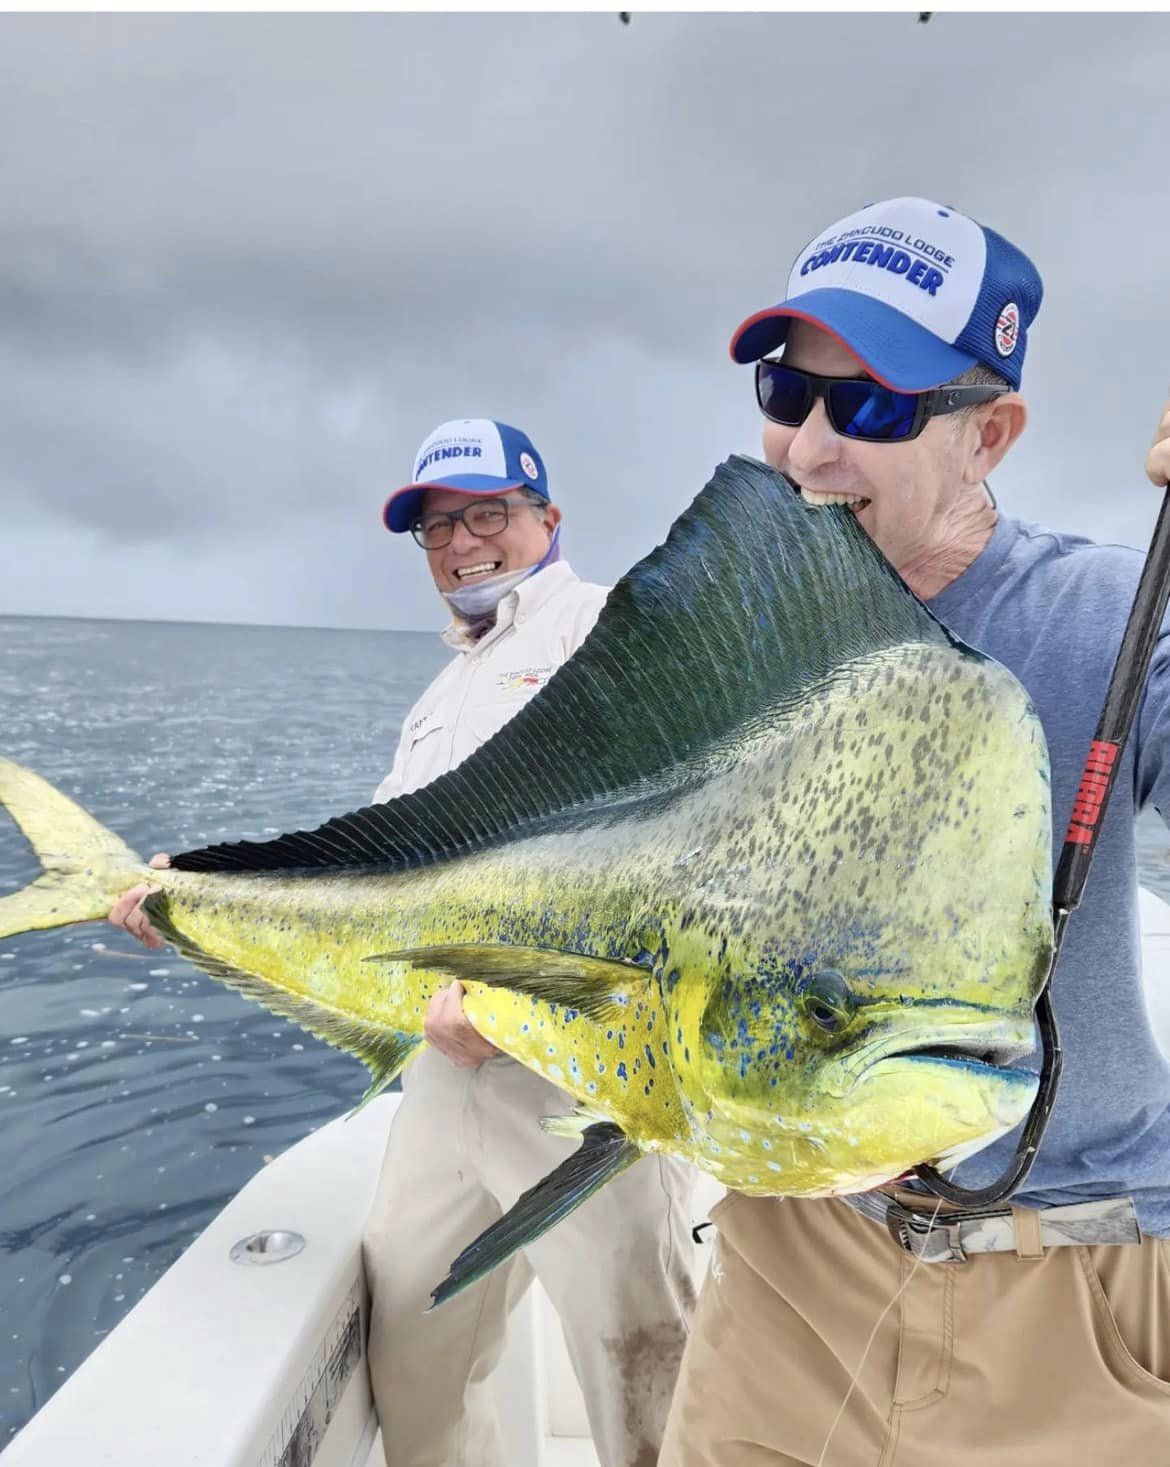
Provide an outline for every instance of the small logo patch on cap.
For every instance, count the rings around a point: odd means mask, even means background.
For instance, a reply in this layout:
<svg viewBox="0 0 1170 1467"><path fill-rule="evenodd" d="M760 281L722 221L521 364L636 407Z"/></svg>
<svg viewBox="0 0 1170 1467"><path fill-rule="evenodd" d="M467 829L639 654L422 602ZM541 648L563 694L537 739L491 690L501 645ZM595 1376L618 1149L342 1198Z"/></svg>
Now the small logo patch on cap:
<svg viewBox="0 0 1170 1467"><path fill-rule="evenodd" d="M996 349L1000 356L1006 358L1012 355L1018 343L1020 319L1019 307L1014 301L1010 301L1002 309L995 324L994 340Z"/></svg>
<svg viewBox="0 0 1170 1467"><path fill-rule="evenodd" d="M519 456L519 463L522 470L529 479L536 481L539 477L539 473L535 462L531 456L526 451L522 451Z"/></svg>

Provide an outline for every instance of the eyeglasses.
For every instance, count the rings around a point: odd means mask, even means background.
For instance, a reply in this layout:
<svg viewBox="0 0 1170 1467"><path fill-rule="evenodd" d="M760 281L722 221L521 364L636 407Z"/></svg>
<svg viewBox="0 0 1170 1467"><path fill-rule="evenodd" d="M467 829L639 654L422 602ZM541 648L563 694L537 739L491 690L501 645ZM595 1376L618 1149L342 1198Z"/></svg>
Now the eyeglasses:
<svg viewBox="0 0 1170 1467"><path fill-rule="evenodd" d="M798 427L807 419L817 398L823 398L829 423L836 433L859 442L906 442L918 436L932 416L948 414L993 399L1011 390L1005 386L979 385L938 387L921 393L899 392L867 379L823 377L790 367L767 357L756 363L756 398L765 417L783 426Z"/></svg>
<svg viewBox="0 0 1170 1467"><path fill-rule="evenodd" d="M425 550L441 549L452 541L456 522L461 521L471 534L480 538L489 538L502 532L508 525L510 508L529 508L541 514L546 506L530 501L514 501L493 498L484 500L474 500L463 509L445 512L431 511L416 517L409 527L414 540Z"/></svg>

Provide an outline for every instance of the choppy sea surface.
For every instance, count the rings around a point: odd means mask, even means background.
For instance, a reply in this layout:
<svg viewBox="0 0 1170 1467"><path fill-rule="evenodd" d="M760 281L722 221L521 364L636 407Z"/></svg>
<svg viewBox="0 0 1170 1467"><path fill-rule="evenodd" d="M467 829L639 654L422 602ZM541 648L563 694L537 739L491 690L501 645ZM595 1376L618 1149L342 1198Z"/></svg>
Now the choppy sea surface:
<svg viewBox="0 0 1170 1467"><path fill-rule="evenodd" d="M90 924L0 941L0 1446L40 1407L265 1161L352 1106L366 1086L361 1065L214 982L167 950L148 952L109 926ZM365 802L390 766L404 713L449 654L436 637L412 634L0 617L0 753L37 769L143 854L309 826ZM0 896L32 881L39 868L16 826L0 814ZM1152 819L1141 828L1144 882L1170 901L1170 836Z"/></svg>
<svg viewBox="0 0 1170 1467"><path fill-rule="evenodd" d="M90 924L0 941L0 1447L39 1408L245 1182L273 1156L353 1105L365 1087L363 1066L204 976L168 949L150 952L106 924ZM143 854L304 827L366 802L392 762L402 717L450 654L436 635L0 617L0 753L38 770ZM35 878L39 866L14 824L0 812L0 896Z"/></svg>

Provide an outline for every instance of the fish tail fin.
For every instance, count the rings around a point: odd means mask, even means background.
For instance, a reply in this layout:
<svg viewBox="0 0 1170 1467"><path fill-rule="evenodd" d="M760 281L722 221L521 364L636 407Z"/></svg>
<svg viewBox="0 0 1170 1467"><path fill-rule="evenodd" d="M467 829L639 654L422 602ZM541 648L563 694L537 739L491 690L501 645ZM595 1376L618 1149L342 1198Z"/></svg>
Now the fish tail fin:
<svg viewBox="0 0 1170 1467"><path fill-rule="evenodd" d="M448 1275L433 1292L431 1309L438 1306L472 1284L555 1225L600 1189L605 1183L642 1157L642 1149L612 1122L600 1122L580 1127L572 1125L545 1127L559 1135L577 1131L583 1136L580 1148L519 1198L510 1210L469 1245L451 1264Z"/></svg>
<svg viewBox="0 0 1170 1467"><path fill-rule="evenodd" d="M52 928L106 917L114 897L146 872L142 859L119 838L36 773L0 757L0 805L6 809L27 838L44 869L42 875L19 892L0 898L0 940L31 930Z"/></svg>

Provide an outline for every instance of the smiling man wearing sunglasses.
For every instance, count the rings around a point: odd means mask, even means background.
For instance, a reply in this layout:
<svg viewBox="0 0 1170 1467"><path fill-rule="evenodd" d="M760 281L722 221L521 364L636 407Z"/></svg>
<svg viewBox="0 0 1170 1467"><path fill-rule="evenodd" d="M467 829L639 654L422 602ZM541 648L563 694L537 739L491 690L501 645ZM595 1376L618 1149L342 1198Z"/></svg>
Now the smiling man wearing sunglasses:
<svg viewBox="0 0 1170 1467"><path fill-rule="evenodd" d="M425 1314L432 1289L460 1250L576 1148L574 1142L543 1133L539 1119L571 1109L570 1097L481 1038L464 1014L457 982L434 998L426 1019L427 1046L408 1068L362 1250L372 1295L369 1349L371 1374L389 1467L507 1467L488 1377L503 1348L507 1316L536 1274L560 1315L602 1467L651 1467L656 1460L693 1301L688 1173L680 1162L657 1158L622 1175L555 1230L432 1314ZM384 800L415 790L457 765L510 719L583 642L604 604L607 588L581 581L560 556L560 511L550 500L545 464L525 433L493 420L467 419L441 424L419 448L411 482L390 496L383 513L388 530L413 536L452 618L442 637L456 654L407 715L393 768L374 798Z"/></svg>
<svg viewBox="0 0 1170 1467"><path fill-rule="evenodd" d="M713 1212L720 1233L680 1375L659 1467L923 1467L1012 1467L1124 1461L1128 1467L1164 1467L1170 1460L1170 1068L1149 1021L1140 973L1134 816L1143 805L1170 811L1170 635L1163 629L1081 909L1069 925L1052 994L1064 1046L1064 1076L1050 1127L1023 1190L993 1216L959 1221L924 1191L888 1188L853 1199L782 1200L731 1195ZM1141 554L1028 524L998 512L985 483L1026 426L1020 373L1042 292L1036 267L1008 240L943 204L903 197L866 207L819 234L795 259L784 300L747 318L732 337L732 358L753 367L766 459L790 478L809 505L846 504L908 584L957 635L1011 669L1031 694L1049 740L1056 848L1060 847L1143 562ZM1019 1137L1015 1132L957 1166L951 1177L968 1189L992 1184L1005 1172ZM1145 464L1155 485L1170 479L1170 405Z"/></svg>

